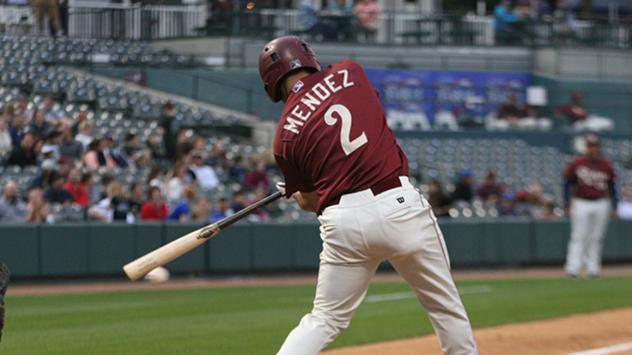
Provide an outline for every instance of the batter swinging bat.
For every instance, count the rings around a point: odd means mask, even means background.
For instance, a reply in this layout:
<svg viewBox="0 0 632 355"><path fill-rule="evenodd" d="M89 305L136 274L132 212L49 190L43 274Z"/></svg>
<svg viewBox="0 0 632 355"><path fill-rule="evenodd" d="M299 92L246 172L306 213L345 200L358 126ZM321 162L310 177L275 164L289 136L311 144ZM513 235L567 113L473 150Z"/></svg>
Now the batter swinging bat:
<svg viewBox="0 0 632 355"><path fill-rule="evenodd" d="M197 247L218 234L222 230L252 213L253 211L270 203L282 197L281 192L276 192L252 204L232 215L212 224L210 224L183 236L129 263L122 268L131 281L136 281L155 268L163 265L175 259Z"/></svg>

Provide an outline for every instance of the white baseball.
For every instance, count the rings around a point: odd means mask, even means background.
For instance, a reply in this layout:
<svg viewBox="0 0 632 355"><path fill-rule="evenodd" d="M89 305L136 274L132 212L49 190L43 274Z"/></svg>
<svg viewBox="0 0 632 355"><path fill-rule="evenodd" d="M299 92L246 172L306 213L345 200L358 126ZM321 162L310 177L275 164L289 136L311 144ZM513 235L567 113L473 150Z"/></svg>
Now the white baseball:
<svg viewBox="0 0 632 355"><path fill-rule="evenodd" d="M170 277L170 273L169 272L166 268L159 266L147 273L144 278L148 281L152 283L160 283L168 281Z"/></svg>

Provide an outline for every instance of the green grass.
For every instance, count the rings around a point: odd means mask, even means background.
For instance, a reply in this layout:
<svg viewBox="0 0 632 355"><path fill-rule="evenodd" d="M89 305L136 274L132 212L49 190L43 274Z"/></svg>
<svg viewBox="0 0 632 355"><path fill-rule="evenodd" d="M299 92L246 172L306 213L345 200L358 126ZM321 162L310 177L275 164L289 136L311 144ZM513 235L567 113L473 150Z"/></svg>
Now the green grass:
<svg viewBox="0 0 632 355"><path fill-rule="evenodd" d="M314 286L208 289L35 297L8 297L7 302L7 324L0 349L0 353L13 355L46 354L80 355L95 354L274 354L287 334L298 322L301 316L309 310L314 291ZM466 292L463 298L474 327L484 327L498 324L521 322L618 307L632 307L632 278L603 278L595 280L542 279L464 281L457 285ZM348 329L332 346L341 346L417 336L432 332L428 319L414 298L401 300L362 304ZM403 282L373 283L368 295L407 292L408 288ZM470 293L482 287L489 291L484 293Z"/></svg>

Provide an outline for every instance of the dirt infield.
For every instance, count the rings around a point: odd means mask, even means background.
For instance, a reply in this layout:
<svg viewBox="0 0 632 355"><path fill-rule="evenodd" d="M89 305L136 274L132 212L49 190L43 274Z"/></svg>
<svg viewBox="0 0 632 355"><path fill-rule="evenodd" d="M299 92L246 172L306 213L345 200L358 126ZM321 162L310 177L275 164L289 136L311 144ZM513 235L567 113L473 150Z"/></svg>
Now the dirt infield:
<svg viewBox="0 0 632 355"><path fill-rule="evenodd" d="M519 355L564 354L601 348L619 344L627 344L632 342L632 308L627 308L573 316L556 319L486 328L476 330L475 334L480 354L491 355ZM441 354L436 336L426 336L425 337L343 348L325 352L322 355L378 355L391 354L404 355L423 354L428 355ZM632 350L627 351L603 352L598 354L632 354Z"/></svg>

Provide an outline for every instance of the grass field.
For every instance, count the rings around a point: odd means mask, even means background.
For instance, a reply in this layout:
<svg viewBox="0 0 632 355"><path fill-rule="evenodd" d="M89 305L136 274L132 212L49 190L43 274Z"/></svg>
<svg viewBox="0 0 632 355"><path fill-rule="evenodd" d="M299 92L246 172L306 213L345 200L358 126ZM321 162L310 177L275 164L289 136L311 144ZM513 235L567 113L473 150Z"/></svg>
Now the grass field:
<svg viewBox="0 0 632 355"><path fill-rule="evenodd" d="M13 297L7 299L7 324L0 349L1 354L23 355L60 354L66 355L109 354L273 354L288 333L309 309L314 291L314 286L285 286L281 287L219 288L165 291L108 293L104 294ZM632 307L632 278L621 277L591 280L535 279L465 281L457 283L463 294L463 299L475 328L507 323L521 322L618 307ZM428 320L405 284L397 282L372 283L367 301L359 309L350 326L332 346L342 346L418 336L432 331Z"/></svg>

